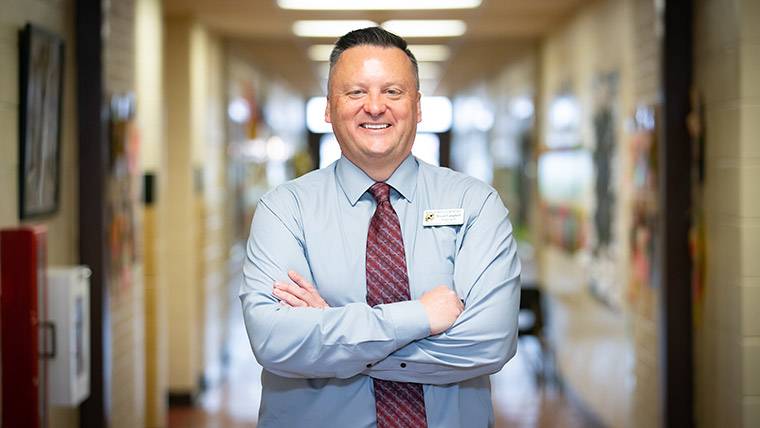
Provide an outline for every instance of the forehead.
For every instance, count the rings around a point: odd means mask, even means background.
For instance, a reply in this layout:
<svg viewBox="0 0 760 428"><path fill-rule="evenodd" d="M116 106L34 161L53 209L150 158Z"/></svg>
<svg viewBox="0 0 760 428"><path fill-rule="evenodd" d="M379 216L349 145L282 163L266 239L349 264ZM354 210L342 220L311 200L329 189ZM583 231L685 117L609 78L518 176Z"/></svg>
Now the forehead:
<svg viewBox="0 0 760 428"><path fill-rule="evenodd" d="M386 47L370 45L358 45L345 50L340 56L331 71L331 79L344 81L368 77L374 75L379 77L399 79L409 79L414 80L414 73L413 64L405 52L396 47Z"/></svg>

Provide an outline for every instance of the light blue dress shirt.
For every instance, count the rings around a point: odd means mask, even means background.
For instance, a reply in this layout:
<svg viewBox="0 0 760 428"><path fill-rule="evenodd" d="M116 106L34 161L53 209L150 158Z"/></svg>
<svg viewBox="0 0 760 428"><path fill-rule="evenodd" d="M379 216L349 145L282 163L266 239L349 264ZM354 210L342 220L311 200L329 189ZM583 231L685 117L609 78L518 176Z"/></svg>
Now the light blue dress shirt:
<svg viewBox="0 0 760 428"><path fill-rule="evenodd" d="M391 202L401 222L412 300L370 307L366 303L365 255L368 226L377 204L366 190L375 182L346 158L280 186L263 196L257 206L249 237L240 296L248 335L255 357L263 367L259 427L375 427L374 378L423 384L427 419L430 427L484 427L493 425L489 375L500 370L516 351L520 264L506 210L496 191L478 180L450 170L426 164L410 155L386 182L392 187ZM466 306L451 329L431 337L428 320L419 299L424 292L442 284L454 289ZM285 281L291 268L312 282L330 309L296 308L282 306L272 294L274 280ZM463 225L423 226L424 209L464 208Z"/></svg>

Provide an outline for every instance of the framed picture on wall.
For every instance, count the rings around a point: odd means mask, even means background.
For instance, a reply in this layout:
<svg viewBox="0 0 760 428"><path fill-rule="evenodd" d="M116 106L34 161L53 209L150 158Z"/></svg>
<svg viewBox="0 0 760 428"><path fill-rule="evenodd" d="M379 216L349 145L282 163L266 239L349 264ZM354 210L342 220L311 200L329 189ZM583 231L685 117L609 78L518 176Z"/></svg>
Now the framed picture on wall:
<svg viewBox="0 0 760 428"><path fill-rule="evenodd" d="M60 149L64 60L64 43L61 37L28 23L19 33L19 106L19 218L23 219L47 215L56 212L59 204L60 182Z"/></svg>

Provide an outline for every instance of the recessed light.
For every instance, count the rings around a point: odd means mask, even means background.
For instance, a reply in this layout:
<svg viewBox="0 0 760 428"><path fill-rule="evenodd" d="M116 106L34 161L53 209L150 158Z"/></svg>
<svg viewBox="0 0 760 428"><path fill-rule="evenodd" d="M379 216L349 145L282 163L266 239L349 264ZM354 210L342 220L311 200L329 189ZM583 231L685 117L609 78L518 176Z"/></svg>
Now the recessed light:
<svg viewBox="0 0 760 428"><path fill-rule="evenodd" d="M279 0L277 2L280 8L287 9L310 10L416 10L439 9L462 9L475 8L480 6L482 0L384 0L382 1L374 0Z"/></svg>
<svg viewBox="0 0 760 428"><path fill-rule="evenodd" d="M377 23L369 20L311 20L307 21L296 21L293 25L293 31L296 35L304 37L339 37L353 30L369 27L377 26Z"/></svg>
<svg viewBox="0 0 760 428"><path fill-rule="evenodd" d="M466 24L460 20L390 20L382 23L383 28L402 37L455 37L464 34L466 30Z"/></svg>

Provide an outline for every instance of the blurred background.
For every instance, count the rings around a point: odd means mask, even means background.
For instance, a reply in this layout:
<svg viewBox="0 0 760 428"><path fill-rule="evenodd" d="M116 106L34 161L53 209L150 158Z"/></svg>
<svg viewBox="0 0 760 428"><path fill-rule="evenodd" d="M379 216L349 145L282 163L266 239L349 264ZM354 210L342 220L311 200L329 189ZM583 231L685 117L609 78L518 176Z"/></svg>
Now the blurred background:
<svg viewBox="0 0 760 428"><path fill-rule="evenodd" d="M323 118L329 50L337 37L352 29L379 25L406 38L420 63L423 117L413 149L418 158L471 175L496 187L509 210L524 267L518 355L492 378L496 427L760 427L760 225L760 0L411 0L399 1L199 0L0 0L0 265L2 292L2 420L5 427L255 427L262 373L249 348L237 296L245 242L258 198L276 185L337 160L341 150Z"/></svg>

